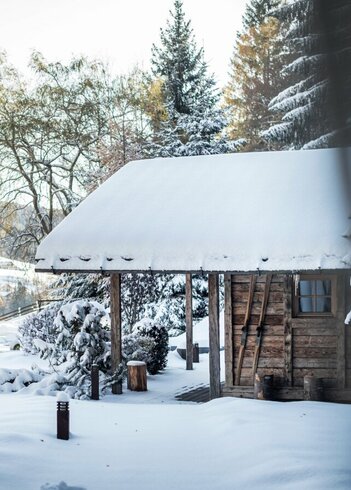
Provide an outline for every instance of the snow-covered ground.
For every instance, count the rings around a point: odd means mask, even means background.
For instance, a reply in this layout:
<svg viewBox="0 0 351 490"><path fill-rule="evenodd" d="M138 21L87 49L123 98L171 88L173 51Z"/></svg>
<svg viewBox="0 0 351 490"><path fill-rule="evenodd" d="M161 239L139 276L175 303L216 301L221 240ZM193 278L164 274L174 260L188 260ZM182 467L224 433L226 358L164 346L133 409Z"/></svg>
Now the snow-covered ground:
<svg viewBox="0 0 351 490"><path fill-rule="evenodd" d="M229 398L225 398L201 405L177 402L173 395L183 387L207 382L208 376L208 355L203 354L193 372L185 371L185 362L174 352L169 354L169 364L164 374L148 377L148 393L126 392L120 396L106 396L100 401L86 401L70 400L71 436L69 441L56 440L55 396L33 396L31 386L17 394L0 395L0 490L31 490L48 489L71 490L146 490L199 489L204 490L263 489L330 490L351 488L350 456L351 452L351 406L311 402L279 403ZM17 368L28 368L39 359L19 352L0 353L0 367Z"/></svg>
<svg viewBox="0 0 351 490"><path fill-rule="evenodd" d="M17 334L19 325L22 320L26 317L22 316L20 317L16 317L10 320L0 322L0 353L4 351L8 351L12 348L14 344L17 344L18 340Z"/></svg>
<svg viewBox="0 0 351 490"><path fill-rule="evenodd" d="M193 326L193 343L198 343L200 348L209 348L209 318L205 317ZM186 348L186 334L185 332L180 335L176 337L170 337L169 342L170 346L175 346L179 348ZM224 347L224 311L221 311L220 316L220 348Z"/></svg>

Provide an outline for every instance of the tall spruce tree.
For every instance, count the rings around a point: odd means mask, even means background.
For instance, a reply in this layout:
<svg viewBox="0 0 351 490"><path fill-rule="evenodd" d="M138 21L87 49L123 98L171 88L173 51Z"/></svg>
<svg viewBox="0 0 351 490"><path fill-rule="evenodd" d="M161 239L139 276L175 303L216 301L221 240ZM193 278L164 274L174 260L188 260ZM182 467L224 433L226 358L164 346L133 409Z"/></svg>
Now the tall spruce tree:
<svg viewBox="0 0 351 490"><path fill-rule="evenodd" d="M223 110L217 106L220 95L216 89L214 77L209 75L203 49L197 47L191 26L190 21L185 19L182 0L174 0L174 10L170 12L170 16L165 29L161 29L160 38L160 46L152 46L152 71L154 78L162 80L164 102L167 112L166 120L161 124L160 129L155 136L155 143L152 147L151 154L159 156L182 156L232 152L237 145L228 143L221 134L226 122Z"/></svg>
<svg viewBox="0 0 351 490"><path fill-rule="evenodd" d="M243 18L243 30L237 34L236 44L230 67L230 77L229 82L225 89L225 101L230 111L228 133L232 139L243 138L247 141L246 150L250 151L271 149L273 145L265 142L261 136L262 131L279 120L279 114L273 114L268 107L270 101L275 94L286 86L286 77L281 77L280 72L288 56L288 52L283 46L283 40L281 30L281 24L277 19L272 17L272 13L282 1L280 0L251 0L247 6Z"/></svg>
<svg viewBox="0 0 351 490"><path fill-rule="evenodd" d="M350 124L351 106L350 98L351 88L351 32L350 28L351 16L351 3L347 0L291 0L278 11L277 16L288 28L287 40L294 53L294 60L283 70L283 74L289 74L296 77L295 83L279 93L271 102L270 106L273 111L285 113L281 123L273 125L262 134L269 141L277 142L287 148L296 149L320 148L339 145L340 130L345 131L345 125Z"/></svg>

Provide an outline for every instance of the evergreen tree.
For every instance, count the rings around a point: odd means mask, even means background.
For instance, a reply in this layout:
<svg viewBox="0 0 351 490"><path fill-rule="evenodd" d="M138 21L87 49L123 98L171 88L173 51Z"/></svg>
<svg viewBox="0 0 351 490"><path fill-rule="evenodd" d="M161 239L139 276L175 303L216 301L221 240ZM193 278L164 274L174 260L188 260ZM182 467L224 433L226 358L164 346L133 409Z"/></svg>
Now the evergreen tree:
<svg viewBox="0 0 351 490"><path fill-rule="evenodd" d="M283 74L291 74L296 77L295 83L279 93L271 102L270 106L273 111L285 113L282 122L272 126L262 134L269 141L278 142L287 148L300 149L328 147L337 145L339 132L349 119L351 112L350 94L351 88L351 42L350 29L351 5L348 0L340 0L329 2L322 0L295 0L289 2L278 10L277 17L289 27L287 40L294 53L294 60L283 70ZM339 109L343 113L342 122L335 115ZM335 79L342 80L335 89Z"/></svg>
<svg viewBox="0 0 351 490"><path fill-rule="evenodd" d="M219 94L215 87L214 77L209 75L202 48L197 48L190 21L185 19L182 0L174 0L174 11L170 11L171 19L167 21L166 29L161 29L159 48L154 45L152 49L152 71L155 78L161 79L165 107L167 112L167 119L160 124L160 128L155 137L155 143L151 148L151 154L159 156L182 156L232 152L238 145L229 143L220 135L226 124L223 110L217 107Z"/></svg>
<svg viewBox="0 0 351 490"><path fill-rule="evenodd" d="M288 54L284 49L280 22L269 14L280 4L280 0L251 0L247 7L243 17L243 31L237 34L236 44L231 62L231 70L229 83L225 89L225 100L231 114L228 132L231 138L243 138L247 141L246 151L267 149L271 147L261 138L261 132L279 119L279 114L273 114L268 107L270 101L276 93L286 86L286 77L282 77L280 73L287 58Z"/></svg>

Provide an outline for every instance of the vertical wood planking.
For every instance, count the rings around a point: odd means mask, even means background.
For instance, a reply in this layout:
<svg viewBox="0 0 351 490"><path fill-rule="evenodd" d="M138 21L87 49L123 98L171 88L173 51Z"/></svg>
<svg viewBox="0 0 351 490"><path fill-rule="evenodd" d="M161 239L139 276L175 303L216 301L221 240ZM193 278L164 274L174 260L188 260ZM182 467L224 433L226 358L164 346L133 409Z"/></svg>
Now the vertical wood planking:
<svg viewBox="0 0 351 490"><path fill-rule="evenodd" d="M284 365L286 385L291 387L293 383L293 339L292 340L293 331L291 323L292 321L292 276L287 274L284 281L284 312L283 316L284 336Z"/></svg>
<svg viewBox="0 0 351 490"><path fill-rule="evenodd" d="M337 277L336 291L337 313L337 375L337 384L338 388L343 389L346 385L346 359L345 336L345 326L344 322L346 314L346 307L347 309L346 301L347 281L347 274L343 273L339 273Z"/></svg>
<svg viewBox="0 0 351 490"><path fill-rule="evenodd" d="M186 293L185 297L186 301L186 309L185 307L186 313L186 370L193 370L193 329L192 306L192 276L189 272L186 275Z"/></svg>
<svg viewBox="0 0 351 490"><path fill-rule="evenodd" d="M208 276L209 309L209 364L210 386L210 399L221 397L220 376L220 353L219 330L219 281L218 274L210 273Z"/></svg>
<svg viewBox="0 0 351 490"><path fill-rule="evenodd" d="M117 370L122 360L122 346L121 317L121 275L118 273L113 273L110 277L110 305L111 327L111 364L113 374ZM112 394L122 394L122 383L116 383L112 385Z"/></svg>
<svg viewBox="0 0 351 490"><path fill-rule="evenodd" d="M224 277L224 317L225 339L225 380L226 386L234 386L234 355L233 332L232 309L232 274L225 274Z"/></svg>

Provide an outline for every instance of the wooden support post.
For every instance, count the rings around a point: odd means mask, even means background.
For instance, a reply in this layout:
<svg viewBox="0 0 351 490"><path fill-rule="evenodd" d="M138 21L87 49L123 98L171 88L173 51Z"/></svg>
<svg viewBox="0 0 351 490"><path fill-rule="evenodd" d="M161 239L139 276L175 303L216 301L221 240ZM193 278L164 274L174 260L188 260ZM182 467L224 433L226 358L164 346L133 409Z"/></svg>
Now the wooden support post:
<svg viewBox="0 0 351 490"><path fill-rule="evenodd" d="M293 331L291 323L292 323L292 275L286 275L284 281L284 312L283 316L284 336L284 366L285 382L287 386L293 386Z"/></svg>
<svg viewBox="0 0 351 490"><path fill-rule="evenodd" d="M320 378L316 378L313 376L304 376L304 400L313 401L323 401L324 397L324 393L323 380Z"/></svg>
<svg viewBox="0 0 351 490"><path fill-rule="evenodd" d="M344 323L346 315L348 312L347 298L346 293L349 292L349 274L340 273L337 277L336 293L337 305L337 309L336 316L338 320L337 325L337 387L343 390L346 386L346 338L345 325Z"/></svg>
<svg viewBox="0 0 351 490"><path fill-rule="evenodd" d="M234 345L233 332L232 309L232 274L224 274L224 318L225 340L225 382L226 386L234 386Z"/></svg>
<svg viewBox="0 0 351 490"><path fill-rule="evenodd" d="M112 372L115 373L122 361L122 349L121 326L121 277L119 273L112 273L110 279L110 305L111 327L111 362ZM122 382L117 382L112 385L112 394L122 394Z"/></svg>
<svg viewBox="0 0 351 490"><path fill-rule="evenodd" d="M211 273L208 277L209 310L209 364L210 386L210 399L221 397L220 372L220 350L219 327L219 285L218 274Z"/></svg>
<svg viewBox="0 0 351 490"><path fill-rule="evenodd" d="M192 276L189 272L186 275L186 296L185 294L186 302L186 362L186 370L193 370L193 331L192 308Z"/></svg>

